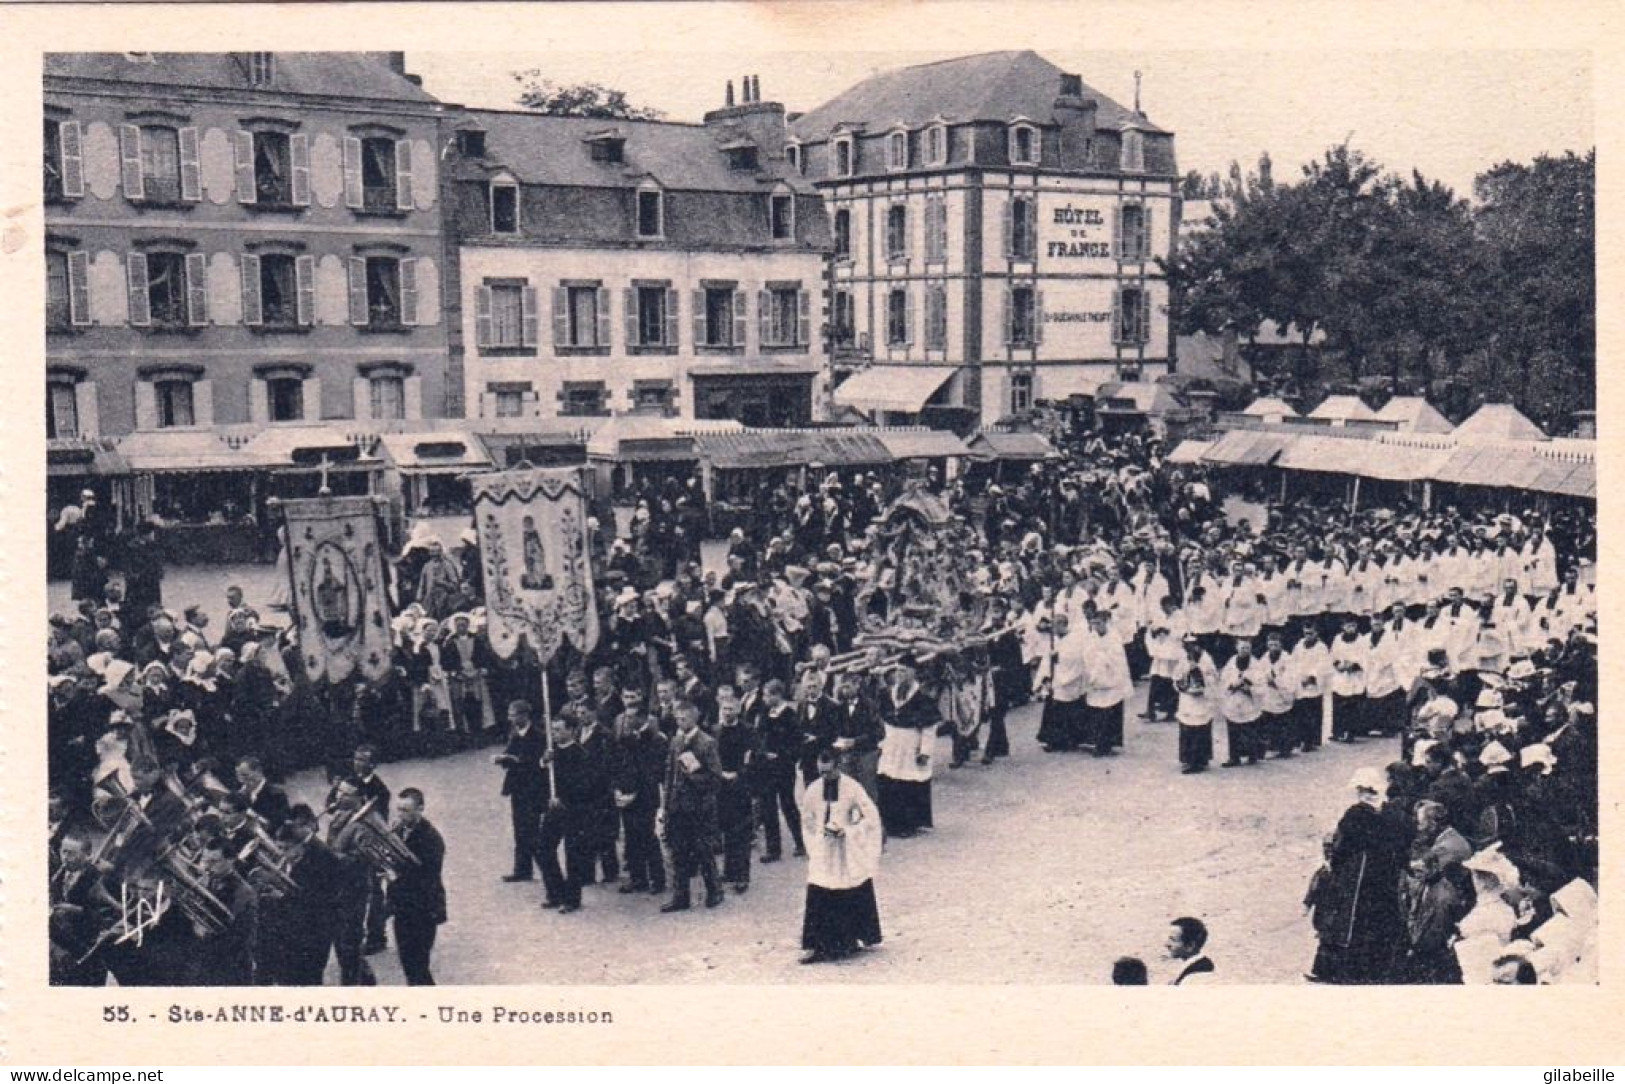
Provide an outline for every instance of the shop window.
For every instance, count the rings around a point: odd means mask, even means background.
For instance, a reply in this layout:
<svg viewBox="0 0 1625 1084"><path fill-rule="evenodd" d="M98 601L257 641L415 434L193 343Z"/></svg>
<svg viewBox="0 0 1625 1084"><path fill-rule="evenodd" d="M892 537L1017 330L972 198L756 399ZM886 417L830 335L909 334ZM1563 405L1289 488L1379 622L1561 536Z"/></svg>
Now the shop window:
<svg viewBox="0 0 1625 1084"><path fill-rule="evenodd" d="M519 188L516 184L494 183L490 187L491 227L492 233L511 235L519 233Z"/></svg>
<svg viewBox="0 0 1625 1084"><path fill-rule="evenodd" d="M190 380L174 379L165 379L153 382L154 399L156 410L156 424L158 428L176 428L189 427L195 425L193 384Z"/></svg>

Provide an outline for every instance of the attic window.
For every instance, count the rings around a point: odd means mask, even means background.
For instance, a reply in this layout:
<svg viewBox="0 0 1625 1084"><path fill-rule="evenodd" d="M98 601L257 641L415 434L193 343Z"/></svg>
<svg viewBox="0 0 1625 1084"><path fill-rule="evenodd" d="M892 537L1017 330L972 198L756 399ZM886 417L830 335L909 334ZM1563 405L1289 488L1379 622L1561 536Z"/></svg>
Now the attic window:
<svg viewBox="0 0 1625 1084"><path fill-rule="evenodd" d="M247 54L248 80L250 86L260 87L269 85L274 79L274 54L270 52L252 52Z"/></svg>
<svg viewBox="0 0 1625 1084"><path fill-rule="evenodd" d="M947 159L947 126L939 123L931 126L924 132L924 154L925 164L929 166L939 166L945 164Z"/></svg>
<svg viewBox="0 0 1625 1084"><path fill-rule="evenodd" d="M519 230L519 189L517 185L506 181L493 181L490 188L491 232L498 234L517 234Z"/></svg>
<svg viewBox="0 0 1625 1084"><path fill-rule="evenodd" d="M735 146L727 150L729 169L736 171L755 171L758 167L758 148L754 146Z"/></svg>
<svg viewBox="0 0 1625 1084"><path fill-rule="evenodd" d="M805 159L802 147L796 143L790 143L785 147L786 158L792 169L799 174L805 174Z"/></svg>
<svg viewBox="0 0 1625 1084"><path fill-rule="evenodd" d="M1018 123L1012 125L1009 130L1009 161L1015 165L1034 165L1038 163L1040 152L1040 142L1038 130L1029 124Z"/></svg>
<svg viewBox="0 0 1625 1084"><path fill-rule="evenodd" d="M610 135L606 135L589 139L589 147L592 160L596 162L608 164L624 164L624 138Z"/></svg>
<svg viewBox="0 0 1625 1084"><path fill-rule="evenodd" d="M456 132L457 147L459 155L464 158L481 158L485 156L485 131L476 129L467 129Z"/></svg>
<svg viewBox="0 0 1625 1084"><path fill-rule="evenodd" d="M1144 137L1141 131L1130 129L1122 132L1120 169L1125 172L1143 172L1145 168L1144 161Z"/></svg>
<svg viewBox="0 0 1625 1084"><path fill-rule="evenodd" d="M832 175L838 177L851 177L854 173L854 145L851 136L844 136L833 141Z"/></svg>
<svg viewBox="0 0 1625 1084"><path fill-rule="evenodd" d="M891 133L888 138L888 169L895 171L907 170L909 164L908 147L908 133L900 130Z"/></svg>
<svg viewBox="0 0 1625 1084"><path fill-rule="evenodd" d="M659 189L645 188L637 192L637 233L640 238L659 238L663 236L663 194Z"/></svg>

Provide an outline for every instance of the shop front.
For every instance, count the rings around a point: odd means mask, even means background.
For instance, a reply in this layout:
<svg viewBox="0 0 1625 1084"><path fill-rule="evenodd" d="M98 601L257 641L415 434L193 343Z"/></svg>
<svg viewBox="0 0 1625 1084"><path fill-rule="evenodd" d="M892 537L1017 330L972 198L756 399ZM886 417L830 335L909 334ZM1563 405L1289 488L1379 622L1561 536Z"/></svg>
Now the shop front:
<svg viewBox="0 0 1625 1084"><path fill-rule="evenodd" d="M133 473L135 505L139 518L152 518L159 526L159 541L167 561L179 565L251 563L273 559L265 510L267 461L232 445L211 429L163 429L139 431L121 439L119 449Z"/></svg>
<svg viewBox="0 0 1625 1084"><path fill-rule="evenodd" d="M808 426L814 419L814 387L815 371L774 366L727 366L697 366L690 369L693 388L694 417L703 420L733 420L754 428L783 428Z"/></svg>

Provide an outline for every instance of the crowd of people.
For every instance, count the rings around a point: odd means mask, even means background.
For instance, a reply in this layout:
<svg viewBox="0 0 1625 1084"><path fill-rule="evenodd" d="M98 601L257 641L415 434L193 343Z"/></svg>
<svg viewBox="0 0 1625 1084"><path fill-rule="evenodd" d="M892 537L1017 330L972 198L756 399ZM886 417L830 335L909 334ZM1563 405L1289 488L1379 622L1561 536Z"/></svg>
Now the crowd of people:
<svg viewBox="0 0 1625 1084"><path fill-rule="evenodd" d="M395 665L386 681L314 687L303 680L293 633L268 599L256 606L234 589L217 637L196 607L176 612L163 599L142 534L112 541L94 508L66 520L95 575L78 575L75 611L51 618L50 781L76 855L128 795L192 793L198 780L345 761L358 744L388 759L502 744L495 758L510 809L514 864L505 879L543 881L543 906L571 915L583 906L582 887L617 882L621 892L665 896L664 911L716 905L749 890L754 856L760 864L809 856L805 946L815 962L881 939L872 881L882 839L931 830L939 730L952 736L949 769L1009 754L1008 711L1035 699L1043 705L1038 740L1051 752L1120 750L1139 681L1149 681L1144 717L1179 726L1177 772L1200 773L1216 758L1215 723L1222 723L1226 767L1313 752L1332 741L1399 738L1405 763L1330 846L1313 896L1321 981L1435 981L1452 976L1431 945L1458 945L1477 927L1465 911L1440 934L1435 913L1452 915L1475 896L1459 871L1427 882L1456 886L1453 904L1400 861L1411 850L1433 855L1440 804L1458 836L1478 845L1455 864L1497 855L1517 865L1512 887L1579 927L1573 884L1595 884L1595 513L1577 507L1542 515L1401 502L1355 512L1336 499L1227 515L1219 483L1200 470L1168 464L1161 443L1137 436L1089 439L1003 483L935 472L811 472L766 484L726 540L725 565L705 568L701 551L712 515L696 480L644 481L626 532L601 506L589 522L601 634L586 657L565 649L546 666L525 651L497 659L483 637L481 563L475 536L449 548L420 528L393 564ZM343 938L361 957L380 946L393 871L361 864ZM1359 847L1389 848L1392 909L1371 877L1348 904L1342 882ZM285 848L334 849L319 843L320 814L251 821ZM433 926L405 936L426 982ZM1411 947L1373 963L1362 936ZM350 950L339 954L343 981L366 981ZM1380 844L1360 833L1375 807L1385 825ZM329 769L337 792L355 771Z"/></svg>

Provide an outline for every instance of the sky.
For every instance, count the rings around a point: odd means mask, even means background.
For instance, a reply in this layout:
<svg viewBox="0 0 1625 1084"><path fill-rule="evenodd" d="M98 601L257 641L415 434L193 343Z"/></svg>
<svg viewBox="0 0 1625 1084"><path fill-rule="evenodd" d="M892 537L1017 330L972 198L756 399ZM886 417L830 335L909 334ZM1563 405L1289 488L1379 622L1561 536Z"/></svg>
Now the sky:
<svg viewBox="0 0 1625 1084"><path fill-rule="evenodd" d="M1298 167L1345 139L1391 171L1408 174L1413 168L1468 197L1475 175L1504 160L1527 161L1542 153L1583 152L1594 145L1591 57L1584 52L1555 50L1403 51L1093 51L1046 47L1040 36L1026 44L1112 99L1132 104L1136 69L1142 73L1142 105L1153 122L1175 133L1180 169L1224 172L1233 159L1251 165L1267 149L1280 179L1295 174ZM509 73L534 68L561 83L590 81L627 91L633 103L662 109L669 119L694 121L723 102L725 80L758 74L764 99L783 102L791 112L805 112L874 72L979 51L969 48L923 52L836 51L622 52L407 53L408 69L422 76L427 90L448 101L479 107L514 107L518 86Z"/></svg>

